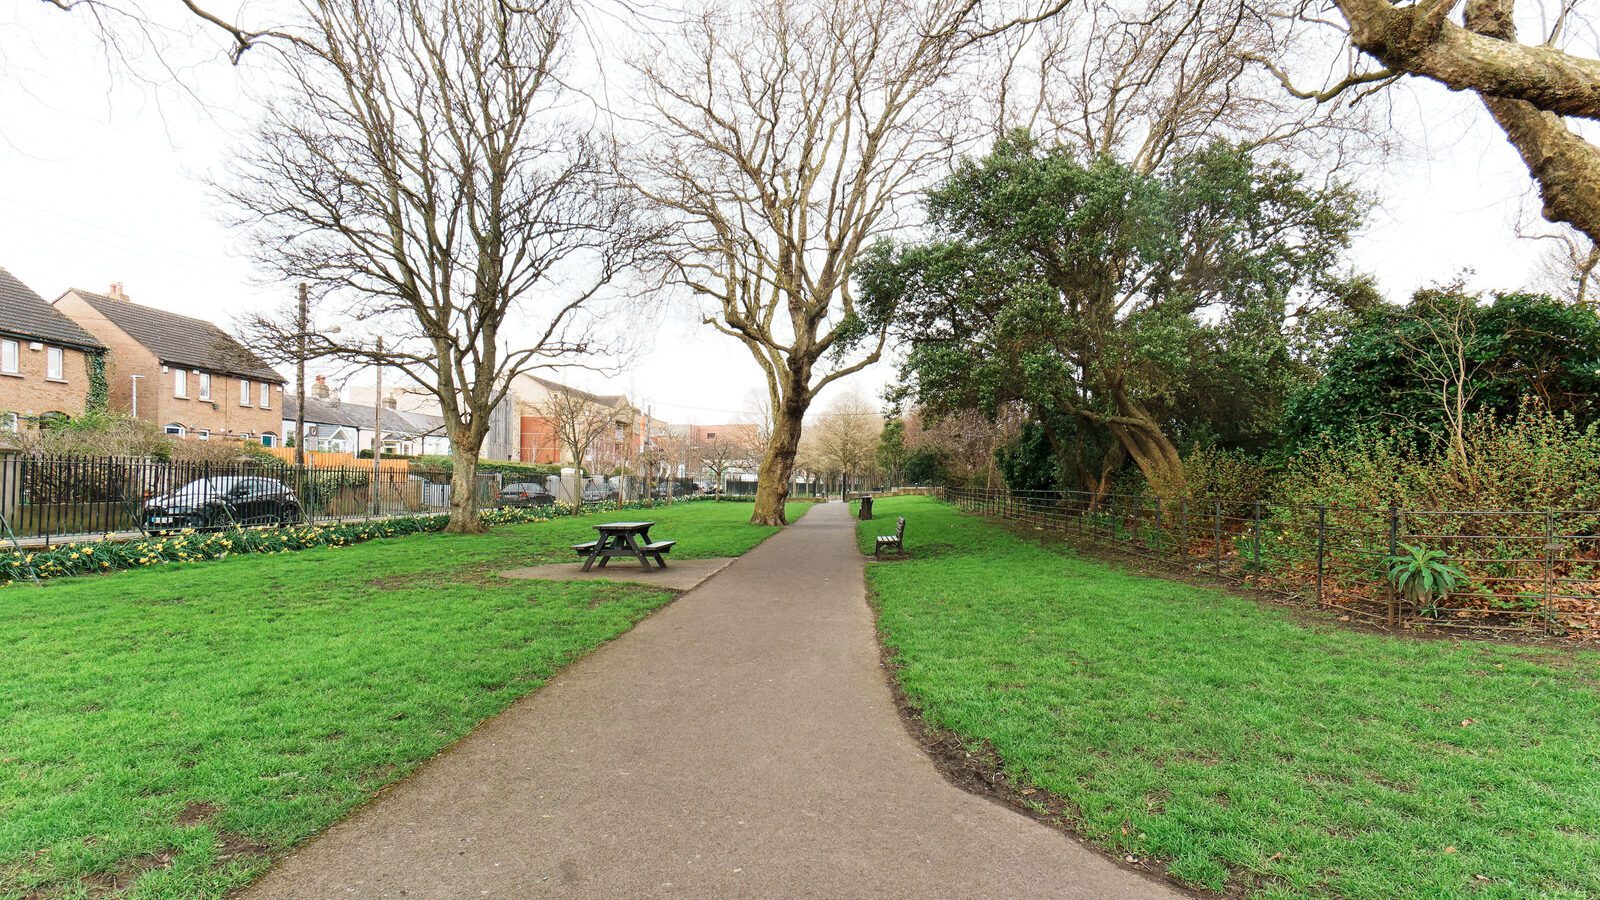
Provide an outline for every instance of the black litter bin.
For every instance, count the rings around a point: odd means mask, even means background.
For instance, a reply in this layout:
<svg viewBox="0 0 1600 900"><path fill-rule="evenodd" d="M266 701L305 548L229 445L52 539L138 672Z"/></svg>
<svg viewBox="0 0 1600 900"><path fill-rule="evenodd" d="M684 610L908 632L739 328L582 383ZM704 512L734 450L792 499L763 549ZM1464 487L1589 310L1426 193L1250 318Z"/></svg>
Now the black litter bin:
<svg viewBox="0 0 1600 900"><path fill-rule="evenodd" d="M872 518L872 509L873 499L871 495L862 494L859 498L860 503L859 514L859 518L863 520L868 520Z"/></svg>

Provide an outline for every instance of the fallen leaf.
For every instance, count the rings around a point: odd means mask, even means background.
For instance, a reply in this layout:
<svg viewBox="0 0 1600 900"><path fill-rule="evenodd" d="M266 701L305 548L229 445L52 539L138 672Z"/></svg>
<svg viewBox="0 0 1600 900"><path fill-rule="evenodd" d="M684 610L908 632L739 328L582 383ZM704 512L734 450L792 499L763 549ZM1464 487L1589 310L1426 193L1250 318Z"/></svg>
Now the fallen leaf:
<svg viewBox="0 0 1600 900"><path fill-rule="evenodd" d="M1444 849L1444 853L1449 854L1455 854L1458 850L1453 846L1448 846Z"/></svg>

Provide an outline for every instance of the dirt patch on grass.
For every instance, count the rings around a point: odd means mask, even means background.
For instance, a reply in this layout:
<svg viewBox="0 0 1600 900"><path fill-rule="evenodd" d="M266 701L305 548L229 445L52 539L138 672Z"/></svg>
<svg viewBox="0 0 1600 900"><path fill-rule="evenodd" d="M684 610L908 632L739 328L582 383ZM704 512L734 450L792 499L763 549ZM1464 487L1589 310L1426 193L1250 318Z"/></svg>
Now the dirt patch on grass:
<svg viewBox="0 0 1600 900"><path fill-rule="evenodd" d="M216 857L218 862L225 862L246 857L257 856L263 856L269 853L269 847L251 840L240 834L224 830L218 832L221 845Z"/></svg>
<svg viewBox="0 0 1600 900"><path fill-rule="evenodd" d="M84 879L83 883L88 897L97 898L119 895L130 889L146 872L169 869L175 857L175 852L169 849L134 857L124 861L115 872L97 874Z"/></svg>
<svg viewBox="0 0 1600 900"><path fill-rule="evenodd" d="M184 807L177 819L177 824L182 827L191 827L211 820L219 810L216 806L208 802L191 802Z"/></svg>

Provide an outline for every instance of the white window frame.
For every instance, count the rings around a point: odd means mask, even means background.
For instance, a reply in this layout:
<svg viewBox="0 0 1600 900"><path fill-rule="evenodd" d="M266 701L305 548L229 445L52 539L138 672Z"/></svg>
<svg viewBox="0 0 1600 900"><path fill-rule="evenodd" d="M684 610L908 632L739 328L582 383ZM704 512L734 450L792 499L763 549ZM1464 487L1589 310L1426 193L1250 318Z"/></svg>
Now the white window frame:
<svg viewBox="0 0 1600 900"><path fill-rule="evenodd" d="M251 406L252 396L252 387L251 382L247 379L239 379L239 405L246 407Z"/></svg>
<svg viewBox="0 0 1600 900"><path fill-rule="evenodd" d="M17 433L20 428L20 418L18 414L13 412L0 413L0 433Z"/></svg>
<svg viewBox="0 0 1600 900"><path fill-rule="evenodd" d="M212 432L208 429L197 429L194 433L197 440L204 441L209 441Z"/></svg>
<svg viewBox="0 0 1600 900"><path fill-rule="evenodd" d="M198 380L198 399L201 401L210 401L212 398L211 385L211 377L209 373L203 372L197 372Z"/></svg>
<svg viewBox="0 0 1600 900"><path fill-rule="evenodd" d="M188 399L187 377L188 371L184 369L173 369L174 377L174 397L181 399Z"/></svg>
<svg viewBox="0 0 1600 900"><path fill-rule="evenodd" d="M270 409L271 389L272 385L268 382L261 382L259 392L259 405L261 409Z"/></svg>
<svg viewBox="0 0 1600 900"><path fill-rule="evenodd" d="M20 344L17 340L5 339L0 339L0 374L20 375Z"/></svg>
<svg viewBox="0 0 1600 900"><path fill-rule="evenodd" d="M278 446L278 435L274 432L264 432L260 437L261 444L265 447L272 448Z"/></svg>
<svg viewBox="0 0 1600 900"><path fill-rule="evenodd" d="M174 436L182 438L187 436L187 428L181 424L175 423L169 423L163 427L164 433L170 436Z"/></svg>
<svg viewBox="0 0 1600 900"><path fill-rule="evenodd" d="M65 369L64 348L47 345L46 350L47 363L46 376L48 380L59 381L65 381Z"/></svg>

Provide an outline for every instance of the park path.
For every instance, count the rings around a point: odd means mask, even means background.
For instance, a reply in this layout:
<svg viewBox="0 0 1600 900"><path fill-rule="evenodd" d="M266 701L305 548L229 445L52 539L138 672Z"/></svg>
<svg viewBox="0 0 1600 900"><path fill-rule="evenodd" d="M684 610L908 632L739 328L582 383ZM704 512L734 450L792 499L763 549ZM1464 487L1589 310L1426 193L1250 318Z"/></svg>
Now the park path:
<svg viewBox="0 0 1600 900"><path fill-rule="evenodd" d="M801 520L610 644L576 664L360 811L284 859L248 892L248 898L459 897L1173 898L1181 894L1113 863L1053 829L952 785L940 775L902 724L881 668L848 507L833 502L813 509Z"/></svg>

